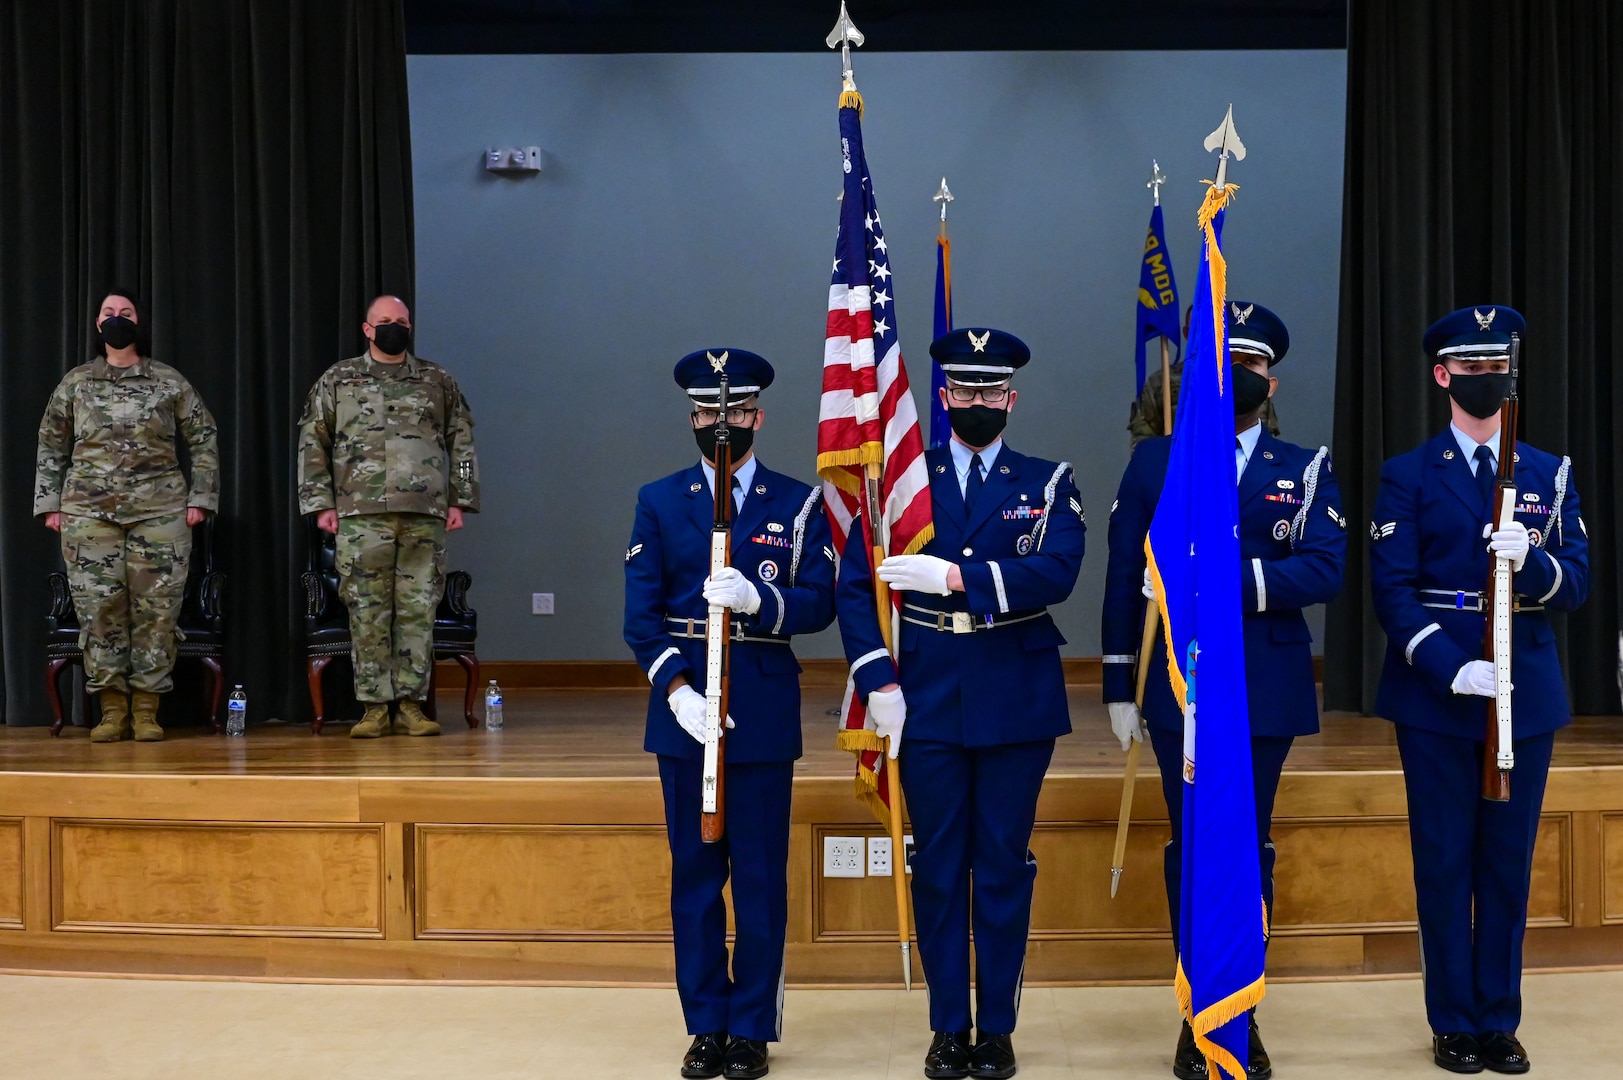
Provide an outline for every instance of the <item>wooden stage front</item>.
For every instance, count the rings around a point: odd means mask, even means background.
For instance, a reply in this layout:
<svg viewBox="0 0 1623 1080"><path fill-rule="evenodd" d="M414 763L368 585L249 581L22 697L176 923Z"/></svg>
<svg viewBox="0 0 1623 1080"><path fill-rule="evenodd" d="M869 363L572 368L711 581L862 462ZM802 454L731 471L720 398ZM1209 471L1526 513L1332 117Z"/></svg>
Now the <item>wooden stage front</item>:
<svg viewBox="0 0 1623 1080"><path fill-rule="evenodd" d="M653 760L640 750L644 692L632 690L509 690L506 732L467 731L456 719L459 693L443 697L444 738L351 741L339 724L320 737L283 724L256 725L242 741L178 729L165 744L93 746L82 728L51 740L43 727L0 731L0 970L258 978L668 985L673 980L662 804ZM1390 726L1378 720L1331 714L1321 736L1298 741L1284 776L1276 810L1278 900L1269 974L1338 978L1418 970L1404 792ZM1041 801L1034 848L1040 863L1027 977L1039 985L1168 980L1173 968L1160 866L1167 816L1149 756L1138 788L1128 866L1116 901L1107 892L1123 756L1111 737L1096 685L1072 687L1075 734L1061 741ZM1529 968L1623 965L1623 720L1589 717L1559 735L1537 853L1526 955ZM831 747L837 687L808 686L805 716L807 754L797 767L791 859L788 979L796 985L896 986L892 882L820 877L821 837L882 833L852 796L851 759Z"/></svg>

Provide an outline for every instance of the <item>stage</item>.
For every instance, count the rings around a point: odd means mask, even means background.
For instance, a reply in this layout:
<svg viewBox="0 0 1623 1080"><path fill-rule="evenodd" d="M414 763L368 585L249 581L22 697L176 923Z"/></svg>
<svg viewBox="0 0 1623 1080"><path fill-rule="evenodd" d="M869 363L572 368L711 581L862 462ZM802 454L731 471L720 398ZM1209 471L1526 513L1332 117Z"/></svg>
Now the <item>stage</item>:
<svg viewBox="0 0 1623 1080"><path fill-rule="evenodd" d="M43 728L0 729L0 970L267 978L659 986L672 982L666 852L655 764L640 748L645 692L634 690L507 690L507 730L496 735L461 725L459 688L440 696L443 738L352 741L338 722L319 737L290 724L255 725L241 741L180 727L162 744L91 745L83 727L52 740ZM1297 741L1276 805L1277 913L1269 964L1271 978L1394 975L1419 970L1403 785L1390 726L1379 720L1330 713L1321 736ZM1147 748L1121 895L1109 899L1109 869L1123 764L1093 684L1072 686L1073 734L1060 742L1041 800L1034 846L1040 865L1026 978L1035 986L1168 981L1173 966L1160 868L1166 813ZM1583 718L1558 737L1535 865L1526 956L1529 969L1623 965L1623 719ZM882 834L852 793L851 757L832 748L837 685L809 679L803 720L807 752L797 767L790 869L789 983L799 986L898 986L891 881L821 877L822 836Z"/></svg>

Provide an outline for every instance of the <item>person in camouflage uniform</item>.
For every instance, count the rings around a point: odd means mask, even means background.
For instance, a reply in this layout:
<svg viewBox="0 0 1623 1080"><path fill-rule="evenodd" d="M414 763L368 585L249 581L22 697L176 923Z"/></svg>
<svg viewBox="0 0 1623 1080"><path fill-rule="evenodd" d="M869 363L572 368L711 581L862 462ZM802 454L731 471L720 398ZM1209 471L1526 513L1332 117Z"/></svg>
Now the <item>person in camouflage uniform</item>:
<svg viewBox="0 0 1623 1080"><path fill-rule="evenodd" d="M176 369L142 354L138 344L139 314L133 297L120 290L105 297L96 320L100 356L69 371L51 395L39 428L33 513L59 534L83 650L89 690L100 694L101 719L90 735L93 742L115 742L132 733L137 741L159 741L158 696L170 690L177 649L176 626L188 574L192 527L218 508L219 467L216 423L198 393ZM192 467L189 484L176 454L176 432L187 444Z"/></svg>
<svg viewBox="0 0 1623 1080"><path fill-rule="evenodd" d="M437 735L441 728L422 711L431 679L433 615L443 592L447 531L462 528L464 510L478 512L479 484L471 411L454 378L443 368L410 353L411 318L406 305L394 296L379 296L369 307L362 330L370 341L367 352L331 366L311 389L299 426L299 512L316 515L319 528L337 535L336 562L351 628L355 693L367 708L351 737L375 738L391 731L389 704L396 704L399 723L409 735Z"/></svg>

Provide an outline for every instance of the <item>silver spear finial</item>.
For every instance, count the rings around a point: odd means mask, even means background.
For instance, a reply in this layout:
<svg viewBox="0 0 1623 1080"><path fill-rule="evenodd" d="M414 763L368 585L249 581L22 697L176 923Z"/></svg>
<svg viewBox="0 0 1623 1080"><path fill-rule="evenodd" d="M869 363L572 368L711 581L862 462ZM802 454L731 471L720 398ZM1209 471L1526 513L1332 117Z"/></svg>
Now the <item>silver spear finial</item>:
<svg viewBox="0 0 1623 1080"><path fill-rule="evenodd" d="M865 43L865 37L855 26L848 14L844 0L842 0L838 20L833 29L826 39L826 44L831 48L840 48L843 68L844 92L855 92L850 50L852 45L861 46Z"/></svg>
<svg viewBox="0 0 1623 1080"><path fill-rule="evenodd" d="M1227 186L1226 175L1227 162L1231 158L1242 161L1246 155L1246 149L1235 131L1231 103L1224 119L1217 129L1206 138L1203 148L1208 152L1216 150L1221 152L1214 186L1220 190Z"/></svg>
<svg viewBox="0 0 1623 1080"><path fill-rule="evenodd" d="M1161 186L1167 182L1167 177L1161 172L1157 160L1152 159L1152 173L1146 185L1153 192L1154 204L1157 208L1160 204L1159 199Z"/></svg>
<svg viewBox="0 0 1623 1080"><path fill-rule="evenodd" d="M932 197L932 201L940 203L940 220L944 223L947 219L947 206L955 198L948 187L945 177L943 175L938 192Z"/></svg>

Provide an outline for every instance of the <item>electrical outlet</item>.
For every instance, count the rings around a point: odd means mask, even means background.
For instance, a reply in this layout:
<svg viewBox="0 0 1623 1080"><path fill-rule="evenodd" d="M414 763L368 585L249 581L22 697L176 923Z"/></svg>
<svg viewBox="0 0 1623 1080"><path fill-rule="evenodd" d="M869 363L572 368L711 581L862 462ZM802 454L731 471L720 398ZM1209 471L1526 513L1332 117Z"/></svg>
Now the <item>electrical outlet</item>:
<svg viewBox="0 0 1623 1080"><path fill-rule="evenodd" d="M893 849L890 837L875 836L867 838L867 875L871 877L884 877L893 875L892 860Z"/></svg>
<svg viewBox="0 0 1623 1080"><path fill-rule="evenodd" d="M904 859L905 873L909 874L913 873L913 860L915 852L915 841L913 835L907 834L903 836Z"/></svg>
<svg viewBox="0 0 1623 1080"><path fill-rule="evenodd" d="M551 615L555 614L553 593L532 593L532 615Z"/></svg>
<svg viewBox="0 0 1623 1080"><path fill-rule="evenodd" d="M823 840L823 873L824 877L864 878L864 839L859 837L825 836Z"/></svg>

